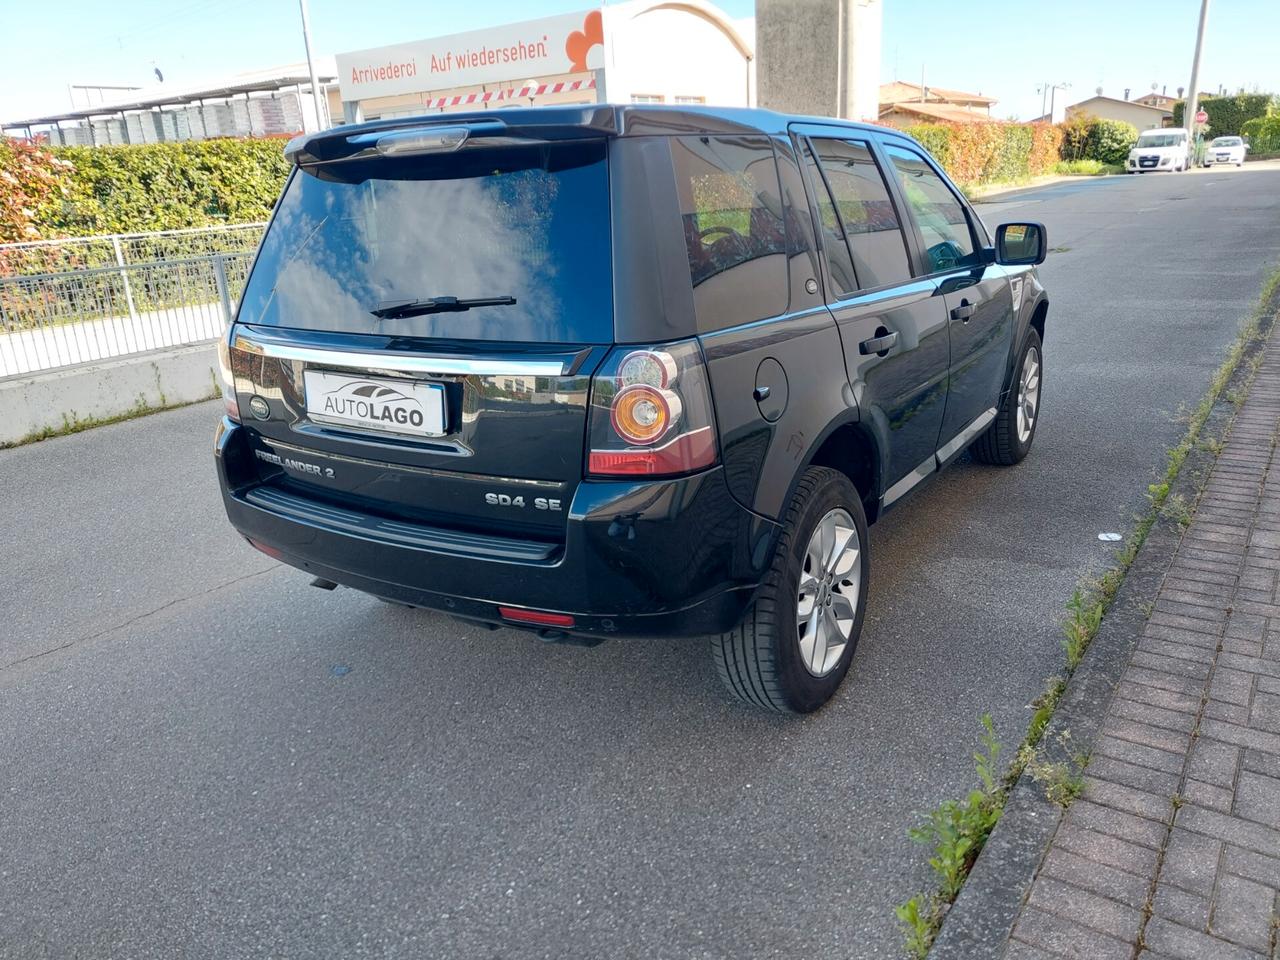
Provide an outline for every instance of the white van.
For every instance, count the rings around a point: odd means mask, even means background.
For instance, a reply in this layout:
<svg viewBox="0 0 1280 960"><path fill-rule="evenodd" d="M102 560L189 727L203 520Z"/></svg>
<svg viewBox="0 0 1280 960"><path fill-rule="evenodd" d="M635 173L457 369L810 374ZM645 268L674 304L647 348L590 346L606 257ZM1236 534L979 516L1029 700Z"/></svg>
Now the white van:
<svg viewBox="0 0 1280 960"><path fill-rule="evenodd" d="M1157 170L1180 172L1189 167L1189 133L1183 128L1162 128L1148 130L1141 133L1135 146L1130 150L1126 168L1126 173L1139 173Z"/></svg>

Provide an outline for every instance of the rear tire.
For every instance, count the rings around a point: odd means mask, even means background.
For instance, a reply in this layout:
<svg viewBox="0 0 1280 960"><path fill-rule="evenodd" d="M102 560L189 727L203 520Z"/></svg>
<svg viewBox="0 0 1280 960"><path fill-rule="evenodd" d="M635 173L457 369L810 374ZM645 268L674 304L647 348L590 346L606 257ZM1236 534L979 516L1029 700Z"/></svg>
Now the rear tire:
<svg viewBox="0 0 1280 960"><path fill-rule="evenodd" d="M844 474L826 467L810 467L804 472L783 521L782 531L769 571L739 626L711 640L711 650L720 678L731 694L743 702L778 712L807 714L823 706L835 693L848 671L863 623L869 577L867 527L859 493ZM825 538L830 528L829 548Z"/></svg>
<svg viewBox="0 0 1280 960"><path fill-rule="evenodd" d="M983 463L1007 466L1013 465L1023 460L1031 448L1039 422L1042 397L1043 357L1040 337L1034 328L1029 328L1014 368L1014 375L1004 401L991 425L970 447L973 457Z"/></svg>

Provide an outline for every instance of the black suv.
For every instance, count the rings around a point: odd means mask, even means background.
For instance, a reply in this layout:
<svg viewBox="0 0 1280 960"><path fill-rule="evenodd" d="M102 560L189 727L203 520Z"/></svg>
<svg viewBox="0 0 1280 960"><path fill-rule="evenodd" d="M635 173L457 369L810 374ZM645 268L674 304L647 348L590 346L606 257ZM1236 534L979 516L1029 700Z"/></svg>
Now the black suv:
<svg viewBox="0 0 1280 960"><path fill-rule="evenodd" d="M1004 224L992 240L980 219L915 140L889 129L751 110L596 106L491 111L378 121L296 138L285 151L295 164L220 350L226 413L216 433L216 464L230 521L256 548L333 584L480 622L535 629L544 639L589 642L612 636L708 635L723 682L741 699L775 710L811 712L831 697L847 671L863 621L869 573L867 525L968 448L983 462L1014 464L1026 456L1037 426L1047 298L1034 270L1047 249L1042 225Z"/></svg>

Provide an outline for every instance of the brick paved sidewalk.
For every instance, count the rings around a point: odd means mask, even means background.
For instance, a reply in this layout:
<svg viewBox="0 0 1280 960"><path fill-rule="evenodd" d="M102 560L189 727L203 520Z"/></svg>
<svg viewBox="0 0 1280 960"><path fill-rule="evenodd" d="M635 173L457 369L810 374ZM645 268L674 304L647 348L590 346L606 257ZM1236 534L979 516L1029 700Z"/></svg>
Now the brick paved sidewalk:
<svg viewBox="0 0 1280 960"><path fill-rule="evenodd" d="M1273 474L1280 410L1280 342L1272 341L1165 579L1144 632L1117 689L1087 767L1085 792L1066 812L1015 925L1005 960L1059 957L1126 960L1276 958L1280 858L1280 465Z"/></svg>

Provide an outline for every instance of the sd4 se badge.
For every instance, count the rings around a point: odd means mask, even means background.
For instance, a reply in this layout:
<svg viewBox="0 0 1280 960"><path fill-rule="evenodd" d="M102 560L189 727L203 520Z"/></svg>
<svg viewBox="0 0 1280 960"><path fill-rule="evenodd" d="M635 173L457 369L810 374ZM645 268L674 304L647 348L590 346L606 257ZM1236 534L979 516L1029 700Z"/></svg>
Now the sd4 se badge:
<svg viewBox="0 0 1280 960"><path fill-rule="evenodd" d="M497 506L508 506L522 508L526 507L526 498L522 495L511 496L506 494L492 493L486 493L484 497L486 504ZM561 500L557 498L536 497L531 500L534 508L539 510L562 511Z"/></svg>

